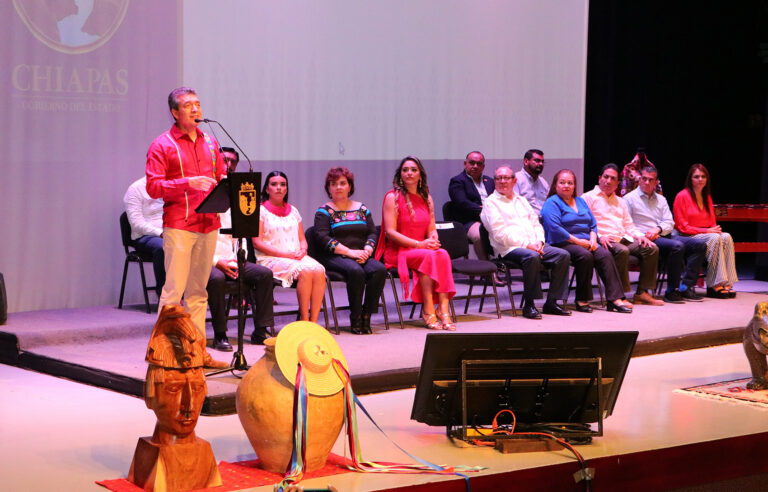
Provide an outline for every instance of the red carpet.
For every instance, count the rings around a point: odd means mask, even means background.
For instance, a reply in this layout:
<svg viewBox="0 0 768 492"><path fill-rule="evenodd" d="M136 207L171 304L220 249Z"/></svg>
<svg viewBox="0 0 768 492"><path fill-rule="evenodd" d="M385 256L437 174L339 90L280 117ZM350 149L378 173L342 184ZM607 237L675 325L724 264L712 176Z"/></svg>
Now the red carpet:
<svg viewBox="0 0 768 492"><path fill-rule="evenodd" d="M218 466L224 485L198 490L221 492L239 490L247 488L274 484L281 481L283 475L263 470L258 467L259 459L232 463L221 461ZM317 478L351 472L345 465L349 459L331 453L324 468L304 474L304 479ZM135 492L144 490L125 479L102 480L96 483L116 492Z"/></svg>

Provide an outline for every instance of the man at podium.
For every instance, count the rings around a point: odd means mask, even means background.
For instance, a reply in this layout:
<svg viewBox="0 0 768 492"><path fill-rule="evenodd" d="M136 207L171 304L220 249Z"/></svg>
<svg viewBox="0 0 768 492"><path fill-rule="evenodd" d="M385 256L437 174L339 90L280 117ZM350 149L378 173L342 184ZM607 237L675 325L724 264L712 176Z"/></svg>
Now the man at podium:
<svg viewBox="0 0 768 492"><path fill-rule="evenodd" d="M147 191L152 198L162 198L164 202L163 217L163 248L165 256L166 279L160 298L158 312L167 304L181 304L182 295L185 301L185 307L197 329L205 337L205 317L208 298L206 288L209 277L220 222L218 214L199 214L194 210L226 172L226 166L221 156L218 143L211 137L199 129L197 121L202 119L200 101L194 89L180 86L168 95L169 109L175 121L172 127L154 140L148 150L146 167Z"/></svg>

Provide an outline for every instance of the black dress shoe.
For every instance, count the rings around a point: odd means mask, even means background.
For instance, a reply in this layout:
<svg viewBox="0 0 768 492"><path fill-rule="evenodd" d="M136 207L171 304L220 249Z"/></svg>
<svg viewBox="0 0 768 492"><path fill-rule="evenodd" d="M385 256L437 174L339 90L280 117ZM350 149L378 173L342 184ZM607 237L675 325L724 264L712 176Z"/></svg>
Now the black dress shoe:
<svg viewBox="0 0 768 492"><path fill-rule="evenodd" d="M663 300L665 303L669 303L684 304L685 302L680 292L676 290L674 291L666 292L664 295Z"/></svg>
<svg viewBox="0 0 768 492"><path fill-rule="evenodd" d="M372 330L370 325L371 315L372 314L367 313L363 313L361 318L362 324L362 331L366 334L372 334Z"/></svg>
<svg viewBox="0 0 768 492"><path fill-rule="evenodd" d="M220 337L216 336L213 342L213 349L215 350L229 352L233 351L233 348L225 335Z"/></svg>
<svg viewBox="0 0 768 492"><path fill-rule="evenodd" d="M254 331L251 336L251 344L256 345L264 345L264 341L267 337L266 333L262 333L257 331Z"/></svg>
<svg viewBox="0 0 768 492"><path fill-rule="evenodd" d="M579 312L586 313L592 313L593 311L592 307L587 303L582 305L577 303L575 305L575 310Z"/></svg>
<svg viewBox="0 0 768 492"><path fill-rule="evenodd" d="M680 297L686 301L697 302L702 302L703 298L695 293L695 287L689 287L685 290L680 292Z"/></svg>
<svg viewBox="0 0 768 492"><path fill-rule="evenodd" d="M531 303L532 304L526 304L523 308L523 317L530 319L541 319L542 317L540 312L536 309L535 305Z"/></svg>
<svg viewBox="0 0 768 492"><path fill-rule="evenodd" d="M362 320L360 316L350 316L350 329L351 333L360 335L364 333L363 329Z"/></svg>
<svg viewBox="0 0 768 492"><path fill-rule="evenodd" d="M708 287L706 291L706 296L711 298L724 299L728 299L729 297L728 293L721 290L717 290Z"/></svg>
<svg viewBox="0 0 768 492"><path fill-rule="evenodd" d="M616 304L612 301L607 301L607 311L612 312L610 311L615 311L621 313L625 313L627 314L632 313L632 309L629 308L623 305L618 305Z"/></svg>
<svg viewBox="0 0 768 492"><path fill-rule="evenodd" d="M571 312L554 302L551 303L546 303L544 304L542 312L549 315L570 316Z"/></svg>

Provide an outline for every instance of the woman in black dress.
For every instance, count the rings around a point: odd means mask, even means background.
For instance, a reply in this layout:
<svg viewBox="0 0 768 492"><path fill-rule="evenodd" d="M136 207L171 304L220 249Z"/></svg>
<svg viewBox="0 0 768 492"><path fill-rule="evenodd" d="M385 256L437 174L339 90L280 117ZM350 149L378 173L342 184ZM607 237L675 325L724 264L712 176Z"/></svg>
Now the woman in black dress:
<svg viewBox="0 0 768 492"><path fill-rule="evenodd" d="M352 334L372 333L370 326L370 316L378 311L378 301L384 286L386 275L386 269L382 263L373 258L377 238L375 226L370 211L363 203L351 200L350 196L354 193L354 174L345 167L336 167L329 170L325 182L325 189L330 199L316 211L314 222L314 231L318 248L318 261L324 265L327 270L337 272L343 275L346 281L350 312L350 323Z"/></svg>

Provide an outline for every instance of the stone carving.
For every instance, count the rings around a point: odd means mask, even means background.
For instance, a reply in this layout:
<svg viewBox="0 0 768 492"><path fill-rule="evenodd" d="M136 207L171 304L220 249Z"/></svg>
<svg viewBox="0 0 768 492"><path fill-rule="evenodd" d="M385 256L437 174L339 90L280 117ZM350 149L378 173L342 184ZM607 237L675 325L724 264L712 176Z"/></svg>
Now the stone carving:
<svg viewBox="0 0 768 492"><path fill-rule="evenodd" d="M194 431L207 391L204 367L215 363L205 349L205 342L187 314L181 306L168 305L163 308L151 335L146 356L148 367L144 390L145 404L156 413L157 422L152 436L139 438L127 480L145 489L171 491L206 488L221 485L221 479L210 444L206 441L197 437Z"/></svg>
<svg viewBox="0 0 768 492"><path fill-rule="evenodd" d="M752 379L747 385L747 389L758 390L763 390L768 389L768 363L765 356L768 355L768 302L758 302L755 306L754 315L745 329L743 339L743 344L746 355L749 362L752 374Z"/></svg>

